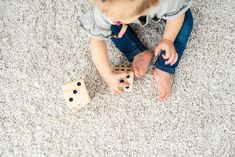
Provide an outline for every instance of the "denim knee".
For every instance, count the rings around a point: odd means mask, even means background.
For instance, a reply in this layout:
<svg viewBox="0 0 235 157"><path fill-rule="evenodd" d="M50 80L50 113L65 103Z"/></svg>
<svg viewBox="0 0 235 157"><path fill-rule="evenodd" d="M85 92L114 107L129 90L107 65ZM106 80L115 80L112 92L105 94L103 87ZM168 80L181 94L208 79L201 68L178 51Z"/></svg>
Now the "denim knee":
<svg viewBox="0 0 235 157"><path fill-rule="evenodd" d="M193 18L191 10L189 9L185 14L185 18L182 26L174 42L175 49L178 55L178 59L176 63L172 65L169 64L165 65L166 60L162 57L162 54L165 54L165 51L161 51L161 52L158 59L154 65L157 68L166 72L171 73L169 74L174 74L177 66L178 66L179 62L180 61L187 44L189 38L193 28Z"/></svg>
<svg viewBox="0 0 235 157"><path fill-rule="evenodd" d="M178 34L175 40L175 42L180 42L181 46L183 46L183 44L185 48L187 43L193 28L194 22L192 13L190 8L185 14L185 17L184 22L181 29Z"/></svg>
<svg viewBox="0 0 235 157"><path fill-rule="evenodd" d="M142 44L142 43L139 39L135 32L134 31L129 25L125 33L121 38L117 38L113 37L111 39L112 41L115 45L125 56L128 60L129 61L131 62L135 56L144 51L148 49ZM113 25L112 24L111 29L113 36L117 36L120 31L122 27L122 26Z"/></svg>

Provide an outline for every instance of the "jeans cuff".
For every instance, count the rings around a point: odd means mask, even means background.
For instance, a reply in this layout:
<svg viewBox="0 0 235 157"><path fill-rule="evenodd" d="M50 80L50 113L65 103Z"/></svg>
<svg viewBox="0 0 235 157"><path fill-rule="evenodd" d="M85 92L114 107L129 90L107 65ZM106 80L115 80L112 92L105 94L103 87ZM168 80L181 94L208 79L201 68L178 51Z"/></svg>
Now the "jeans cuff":
<svg viewBox="0 0 235 157"><path fill-rule="evenodd" d="M140 45L135 47L138 47L134 50L130 52L126 53L124 53L125 57L127 58L129 62L132 62L135 56L139 54L148 49L149 48L144 47L146 46Z"/></svg>
<svg viewBox="0 0 235 157"><path fill-rule="evenodd" d="M171 74L175 74L175 68L171 67L164 66L160 65L157 63L155 63L154 66L155 67L161 70Z"/></svg>

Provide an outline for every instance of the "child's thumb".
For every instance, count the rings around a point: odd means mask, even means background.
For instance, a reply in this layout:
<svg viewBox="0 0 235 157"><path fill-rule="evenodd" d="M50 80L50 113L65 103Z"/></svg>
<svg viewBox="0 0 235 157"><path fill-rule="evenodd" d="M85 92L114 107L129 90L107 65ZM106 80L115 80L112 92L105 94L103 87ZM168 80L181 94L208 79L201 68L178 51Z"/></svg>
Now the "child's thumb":
<svg viewBox="0 0 235 157"><path fill-rule="evenodd" d="M128 74L128 72L125 72L121 73L119 75L118 74L119 78L125 78Z"/></svg>

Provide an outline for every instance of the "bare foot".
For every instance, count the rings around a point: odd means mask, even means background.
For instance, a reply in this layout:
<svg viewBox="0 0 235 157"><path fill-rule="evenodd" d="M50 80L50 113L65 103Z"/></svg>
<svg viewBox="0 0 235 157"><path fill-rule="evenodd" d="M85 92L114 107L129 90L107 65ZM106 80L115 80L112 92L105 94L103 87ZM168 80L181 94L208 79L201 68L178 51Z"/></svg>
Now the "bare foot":
<svg viewBox="0 0 235 157"><path fill-rule="evenodd" d="M134 73L136 77L140 78L146 73L151 62L152 56L153 56L153 52L149 50L146 50L134 57L133 63L132 65Z"/></svg>
<svg viewBox="0 0 235 157"><path fill-rule="evenodd" d="M165 100L170 96L171 92L171 88L172 84L170 74L161 70L160 70L156 68L155 68L153 72L153 75L156 81L159 86L159 98L161 101Z"/></svg>

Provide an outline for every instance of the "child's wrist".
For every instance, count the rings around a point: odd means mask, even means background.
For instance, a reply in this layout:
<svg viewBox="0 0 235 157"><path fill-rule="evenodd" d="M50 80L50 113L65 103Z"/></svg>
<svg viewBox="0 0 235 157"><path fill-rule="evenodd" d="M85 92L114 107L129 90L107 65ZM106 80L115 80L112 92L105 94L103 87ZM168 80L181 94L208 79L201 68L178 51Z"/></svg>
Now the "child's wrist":
<svg viewBox="0 0 235 157"><path fill-rule="evenodd" d="M172 42L174 42L174 39L172 38L167 37L163 37L162 41L163 40L166 40Z"/></svg>
<svg viewBox="0 0 235 157"><path fill-rule="evenodd" d="M169 44L174 44L174 41L172 39L164 38L163 37L162 42Z"/></svg>
<svg viewBox="0 0 235 157"><path fill-rule="evenodd" d="M163 37L163 39L168 40L174 42L175 38L175 36L174 35L169 33L170 32L164 32Z"/></svg>
<svg viewBox="0 0 235 157"><path fill-rule="evenodd" d="M110 78L112 76L113 72L112 70L110 70L106 71L104 73L104 70L101 74L101 76L105 79Z"/></svg>

